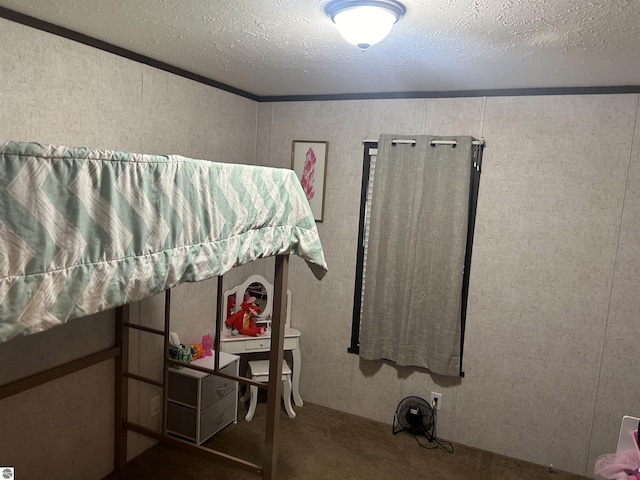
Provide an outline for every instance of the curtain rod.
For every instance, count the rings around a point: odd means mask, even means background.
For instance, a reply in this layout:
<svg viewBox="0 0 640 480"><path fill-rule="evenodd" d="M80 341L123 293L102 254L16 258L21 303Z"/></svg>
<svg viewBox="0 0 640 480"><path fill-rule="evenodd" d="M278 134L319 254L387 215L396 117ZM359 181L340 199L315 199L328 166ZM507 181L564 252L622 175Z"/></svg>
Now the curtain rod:
<svg viewBox="0 0 640 480"><path fill-rule="evenodd" d="M429 143L432 145L457 145L457 141L453 140L433 140ZM411 144L413 145L417 143L415 139L394 139L390 142L393 144ZM472 143L474 145L485 145L484 139L480 140L473 140ZM367 139L363 139L363 143L378 143L378 140Z"/></svg>

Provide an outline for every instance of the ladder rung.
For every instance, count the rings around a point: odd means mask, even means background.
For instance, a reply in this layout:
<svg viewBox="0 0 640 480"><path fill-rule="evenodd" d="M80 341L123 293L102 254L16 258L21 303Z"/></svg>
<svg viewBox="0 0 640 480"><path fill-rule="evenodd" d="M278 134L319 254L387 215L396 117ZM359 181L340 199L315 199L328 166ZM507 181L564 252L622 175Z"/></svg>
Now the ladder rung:
<svg viewBox="0 0 640 480"><path fill-rule="evenodd" d="M155 380L135 374L131 373L125 373L124 376L149 384L162 388L164 386L162 382L159 382Z"/></svg>
<svg viewBox="0 0 640 480"><path fill-rule="evenodd" d="M129 323L130 322L126 322L123 326L127 327L147 332L162 336L166 333L162 330L155 329L141 325Z"/></svg>

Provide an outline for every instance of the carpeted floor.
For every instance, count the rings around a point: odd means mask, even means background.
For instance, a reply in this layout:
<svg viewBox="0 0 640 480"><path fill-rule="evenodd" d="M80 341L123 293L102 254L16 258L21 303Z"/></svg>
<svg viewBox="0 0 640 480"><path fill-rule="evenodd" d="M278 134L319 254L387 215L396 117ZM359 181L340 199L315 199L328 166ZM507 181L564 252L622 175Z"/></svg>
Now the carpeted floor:
<svg viewBox="0 0 640 480"><path fill-rule="evenodd" d="M434 443L429 444L424 437L422 442L430 448L421 448L414 437L406 431L393 436L391 426L315 405L306 403L304 407L296 408L297 418L291 419L283 413L280 422L281 435L277 480L363 480L418 479L441 480L459 479L516 480L585 480L587 477L555 471L551 473L548 468L490 453L477 449L455 444L453 453L448 453ZM142 479L165 480L171 479L190 480L257 480L259 476L183 450L162 445L157 445L131 461L123 472L108 476L107 480ZM252 422L244 422L244 408L239 405L239 419L237 425L230 425L206 443L205 445L261 465L264 439L265 404L260 402Z"/></svg>

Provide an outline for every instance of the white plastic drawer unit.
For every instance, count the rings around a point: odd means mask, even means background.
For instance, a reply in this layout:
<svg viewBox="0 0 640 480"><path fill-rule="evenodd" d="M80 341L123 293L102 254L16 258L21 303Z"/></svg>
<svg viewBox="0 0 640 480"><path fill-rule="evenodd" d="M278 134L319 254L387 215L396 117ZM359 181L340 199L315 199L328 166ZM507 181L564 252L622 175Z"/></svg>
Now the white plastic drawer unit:
<svg viewBox="0 0 640 480"><path fill-rule="evenodd" d="M205 408L209 406L213 403L221 399L232 391L235 391L237 382L224 378L185 368L181 370L170 370L169 383L169 398L171 401L192 407L197 407L199 402L201 408ZM235 375L236 364L232 363L220 369L221 373ZM200 383L200 393L193 385L199 381ZM192 376L193 373L197 374Z"/></svg>
<svg viewBox="0 0 640 480"><path fill-rule="evenodd" d="M169 432L193 441L200 444L228 425L237 421L237 382L221 377L185 367L179 370L169 369L169 382L168 386L169 396L167 427ZM220 372L238 376L239 368L239 356L220 352ZM196 365L213 369L214 357L208 357L192 362Z"/></svg>
<svg viewBox="0 0 640 480"><path fill-rule="evenodd" d="M183 406L179 404L169 403L168 410L168 431L188 439L195 441L198 445L205 441L228 425L235 422L235 414L234 396L229 395L220 402L209 406L199 411L196 409Z"/></svg>

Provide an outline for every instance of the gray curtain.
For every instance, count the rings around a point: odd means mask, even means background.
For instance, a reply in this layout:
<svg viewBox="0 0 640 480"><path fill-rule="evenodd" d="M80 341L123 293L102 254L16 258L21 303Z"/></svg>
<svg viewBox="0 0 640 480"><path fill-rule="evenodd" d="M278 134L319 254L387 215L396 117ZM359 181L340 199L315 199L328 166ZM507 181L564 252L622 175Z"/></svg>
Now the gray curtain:
<svg viewBox="0 0 640 480"><path fill-rule="evenodd" d="M466 247L470 181L473 146L471 137L452 137L381 135L379 139L371 206L360 338L360 356L366 360L387 359L403 366L424 367L439 375L460 375L461 315L463 273ZM450 145L430 145L434 139L458 141L455 148ZM393 139L405 140L416 139L415 145L391 143Z"/></svg>

